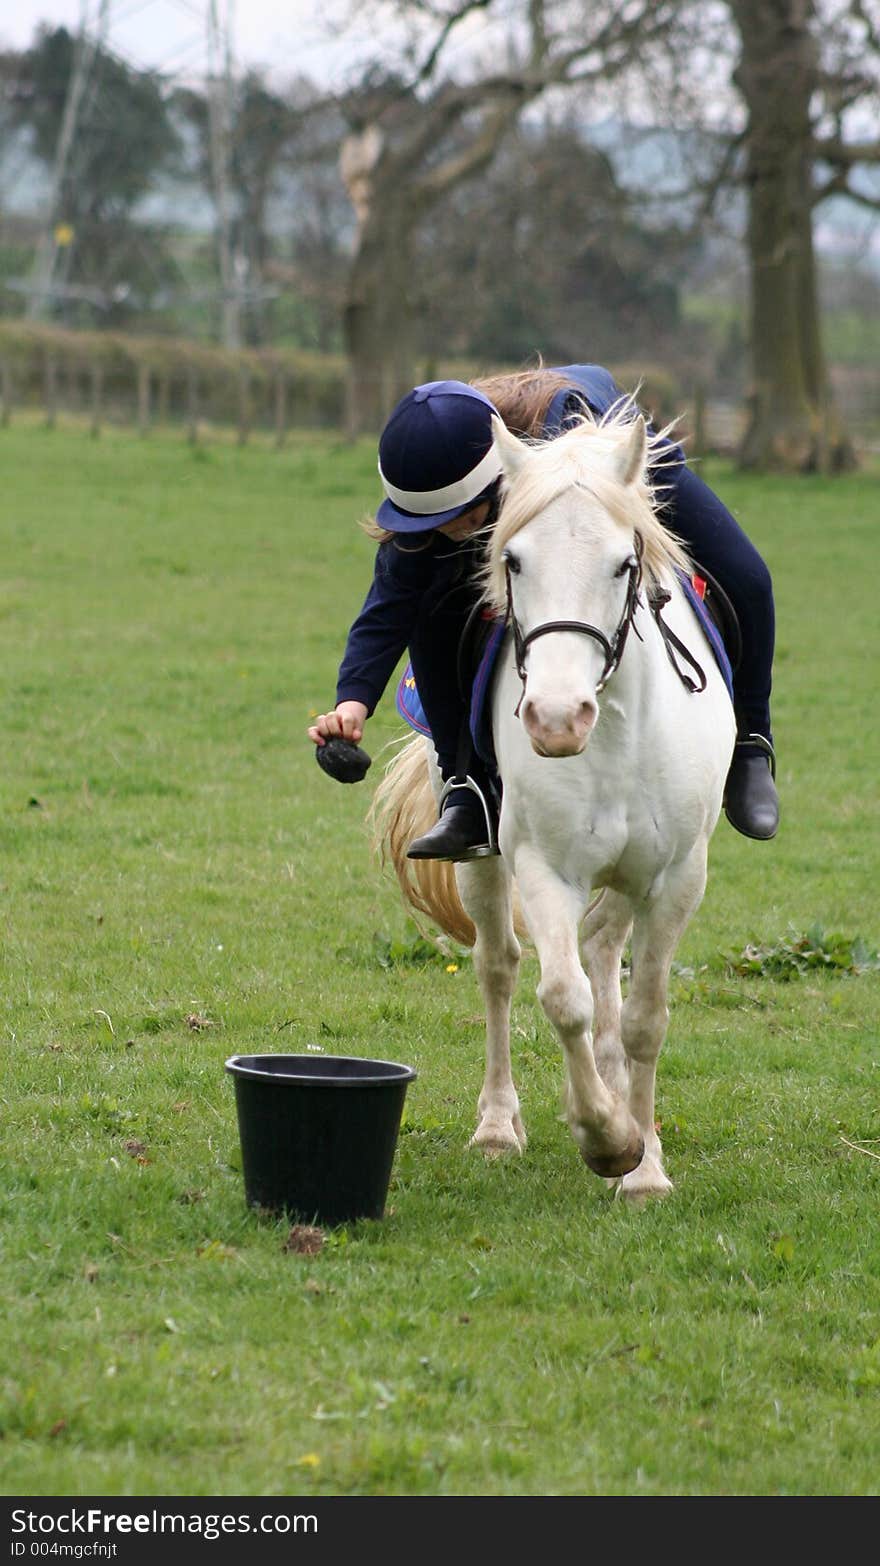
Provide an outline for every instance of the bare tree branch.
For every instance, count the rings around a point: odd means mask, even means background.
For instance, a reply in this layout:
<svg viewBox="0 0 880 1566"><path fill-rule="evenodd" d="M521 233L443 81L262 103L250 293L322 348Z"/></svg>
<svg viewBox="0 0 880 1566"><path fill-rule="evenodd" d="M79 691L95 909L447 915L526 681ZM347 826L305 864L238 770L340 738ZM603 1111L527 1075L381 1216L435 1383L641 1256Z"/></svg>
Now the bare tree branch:
<svg viewBox="0 0 880 1566"><path fill-rule="evenodd" d="M487 118L481 131L465 150L447 159L443 164L427 173L419 183L416 199L426 204L431 204L465 178L475 174L489 163L497 150L500 139L519 114L522 105L520 94L512 94L507 104L502 104Z"/></svg>
<svg viewBox="0 0 880 1566"><path fill-rule="evenodd" d="M876 212L880 212L880 197L876 197L852 187L849 183L847 174L840 173L815 190L811 205L816 206L834 195L844 196L859 205Z"/></svg>
<svg viewBox="0 0 880 1566"><path fill-rule="evenodd" d="M450 35L459 22L479 10L485 11L492 4L492 0L466 0L458 9L446 18L417 74L406 90L410 91L422 84L432 76L437 65L439 57Z"/></svg>
<svg viewBox="0 0 880 1566"><path fill-rule="evenodd" d="M853 17L864 26L866 33L866 41L872 50L880 54L880 15L870 15L863 0L850 0L850 11ZM875 8L872 0L872 10Z"/></svg>
<svg viewBox="0 0 880 1566"><path fill-rule="evenodd" d="M813 142L816 157L830 164L849 168L858 163L880 163L880 138L872 141L848 142L838 138L817 139Z"/></svg>

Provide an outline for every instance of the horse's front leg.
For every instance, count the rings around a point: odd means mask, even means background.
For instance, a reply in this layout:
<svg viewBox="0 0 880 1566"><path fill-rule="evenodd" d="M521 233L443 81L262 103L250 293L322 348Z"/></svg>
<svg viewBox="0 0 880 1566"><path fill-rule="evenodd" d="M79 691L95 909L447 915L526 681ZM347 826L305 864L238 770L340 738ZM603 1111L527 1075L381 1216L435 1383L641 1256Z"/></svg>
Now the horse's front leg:
<svg viewBox="0 0 880 1566"><path fill-rule="evenodd" d="M640 1167L621 1181L622 1194L634 1201L665 1195L673 1186L664 1170L661 1143L655 1124L655 1089L657 1061L668 1024L667 994L669 973L676 948L689 921L701 901L706 881L706 843L699 843L685 864L667 871L658 895L646 907L635 906L632 951L632 974L629 993L622 1009L621 1032L630 1074L630 1108L641 1129L645 1144L645 1156Z"/></svg>
<svg viewBox="0 0 880 1566"><path fill-rule="evenodd" d="M563 1046L567 1066L566 1119L583 1159L594 1172L605 1177L620 1177L638 1166L643 1154L644 1141L624 1099L603 1082L594 1058L591 1035L593 1008L591 987L578 956L577 930L587 898L551 871L531 849L521 847L516 856L516 873L526 919L539 956L541 974L537 995Z"/></svg>
<svg viewBox="0 0 880 1566"><path fill-rule="evenodd" d="M629 1091L628 1068L621 1037L621 1005L620 969L622 952L632 923L632 908L628 899L610 889L605 889L587 911L580 932L581 956L590 981L594 1005L593 1034L593 1051L598 1071L607 1088L627 1099Z"/></svg>
<svg viewBox="0 0 880 1566"><path fill-rule="evenodd" d="M491 1155L524 1150L526 1142L518 1098L512 1077L510 1049L510 1014L521 954L513 923L510 875L502 859L494 857L456 865L456 879L462 904L476 927L474 964L481 990L486 1018L486 1071L478 1103L479 1124L470 1144Z"/></svg>

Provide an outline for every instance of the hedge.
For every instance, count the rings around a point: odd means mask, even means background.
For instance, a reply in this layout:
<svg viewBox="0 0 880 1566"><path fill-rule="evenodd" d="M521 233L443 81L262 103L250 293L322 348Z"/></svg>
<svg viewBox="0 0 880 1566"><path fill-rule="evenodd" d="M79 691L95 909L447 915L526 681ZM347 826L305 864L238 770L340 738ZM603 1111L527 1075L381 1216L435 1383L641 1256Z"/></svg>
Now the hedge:
<svg viewBox="0 0 880 1566"><path fill-rule="evenodd" d="M137 424L145 431L153 421L184 423L195 440L200 423L236 428L244 440L252 428L274 431L279 441L290 427L343 429L345 409L345 358L282 348L230 351L186 339L71 330L11 319L0 320L0 393L4 423L18 406L45 408L47 422L53 423L60 408L89 416L95 434L104 419ZM679 389L672 374L655 366L619 365L613 368L620 385L629 390L641 385L640 401L660 423L680 413ZM446 376L467 379L490 367L449 363L440 367L423 365L424 379Z"/></svg>

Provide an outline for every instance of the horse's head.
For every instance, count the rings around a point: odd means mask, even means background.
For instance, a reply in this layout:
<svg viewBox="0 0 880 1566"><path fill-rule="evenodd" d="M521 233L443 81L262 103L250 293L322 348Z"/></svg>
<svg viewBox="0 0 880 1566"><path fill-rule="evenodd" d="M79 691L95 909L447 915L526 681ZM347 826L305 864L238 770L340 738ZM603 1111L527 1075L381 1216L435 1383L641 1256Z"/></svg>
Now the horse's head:
<svg viewBox="0 0 880 1566"><path fill-rule="evenodd" d="M486 573L487 597L497 607L510 609L518 668L524 685L520 716L537 754L549 757L573 756L583 751L598 717L600 692L617 666L627 635L641 577L643 544L647 533L653 545L658 528L646 475L648 440L644 419L628 417L597 425L588 419L555 440L529 445L517 439L497 420L495 435L504 468L505 498L493 536Z"/></svg>

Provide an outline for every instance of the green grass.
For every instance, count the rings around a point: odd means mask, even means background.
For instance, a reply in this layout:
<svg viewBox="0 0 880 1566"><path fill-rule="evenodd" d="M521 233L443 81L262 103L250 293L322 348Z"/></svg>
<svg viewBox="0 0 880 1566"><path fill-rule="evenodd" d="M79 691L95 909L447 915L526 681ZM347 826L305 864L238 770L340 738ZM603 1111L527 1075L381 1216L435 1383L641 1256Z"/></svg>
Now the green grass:
<svg viewBox="0 0 880 1566"><path fill-rule="evenodd" d="M774 844L754 844L718 826L706 900L681 946L657 1096L674 1196L642 1213L625 1209L585 1170L559 1117L560 1053L534 997L535 961L527 960L513 1019L516 1067L531 1144L522 1160L490 1164L468 1150L482 1068L481 1006L469 961L452 971L407 960L411 935L395 889L374 867L362 823L371 785L342 789L319 773L303 731L331 699L344 635L368 585L372 547L353 524L376 498L375 452L311 438L286 449L212 447L14 426L0 434L4 481L0 568L2 921L2 1295L8 1324L2 1378L3 1491L17 1495L678 1494L877 1494L880 1444L880 1130L877 972L736 977L723 958L749 945L774 949L813 926L878 945L876 558L880 495L876 471L837 481L759 480L708 469L774 570L780 619L774 707L784 825ZM409 1093L385 1220L336 1232L313 1258L283 1251L287 1227L245 1209L228 1054L314 1048L411 1061L420 1074ZM373 755L398 729L389 697L367 732Z"/></svg>

